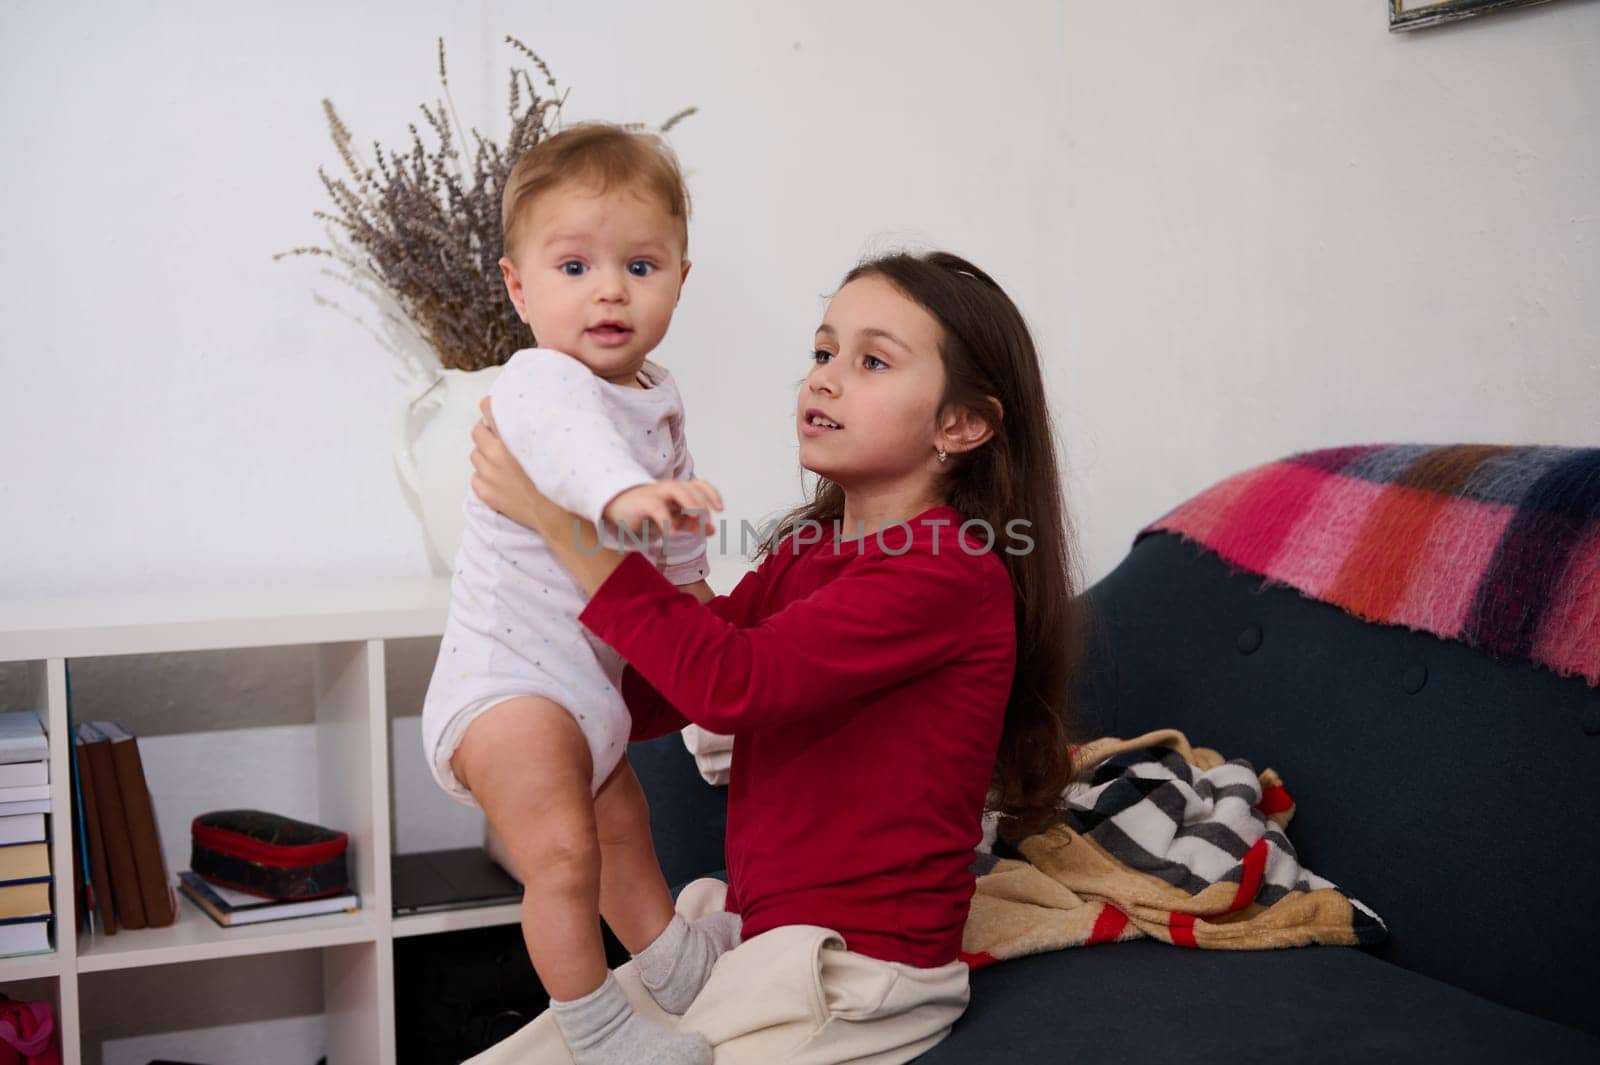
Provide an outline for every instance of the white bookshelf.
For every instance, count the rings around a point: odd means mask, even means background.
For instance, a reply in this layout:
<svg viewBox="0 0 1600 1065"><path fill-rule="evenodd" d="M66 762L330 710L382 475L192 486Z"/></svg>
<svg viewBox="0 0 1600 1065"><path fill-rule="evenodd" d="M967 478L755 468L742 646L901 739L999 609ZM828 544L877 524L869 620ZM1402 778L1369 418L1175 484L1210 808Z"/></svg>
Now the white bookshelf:
<svg viewBox="0 0 1600 1065"><path fill-rule="evenodd" d="M450 586L443 578L330 587L274 587L221 595L115 600L55 600L0 605L0 663L25 663L29 706L45 720L49 741L55 950L49 954L0 959L0 990L15 997L54 999L65 1065L81 1065L87 1058L82 1034L94 996L83 993L90 982L134 969L157 986L177 968L245 957L305 952L319 953L329 1065L395 1062L393 941L399 937L519 922L518 904L394 918L391 912L391 800L388 708L385 704L385 641L441 634ZM316 821L350 833L349 872L362 906L358 911L230 929L218 927L182 897L174 925L88 936L74 929L71 822L72 797L67 720L66 664L72 659L304 645L312 648L315 763L316 808ZM195 1028L224 1026L235 1020L229 1000L211 1001L191 992ZM161 825L169 873L186 866L187 852L173 853L172 839L187 836L186 822ZM187 818L212 807L198 798Z"/></svg>

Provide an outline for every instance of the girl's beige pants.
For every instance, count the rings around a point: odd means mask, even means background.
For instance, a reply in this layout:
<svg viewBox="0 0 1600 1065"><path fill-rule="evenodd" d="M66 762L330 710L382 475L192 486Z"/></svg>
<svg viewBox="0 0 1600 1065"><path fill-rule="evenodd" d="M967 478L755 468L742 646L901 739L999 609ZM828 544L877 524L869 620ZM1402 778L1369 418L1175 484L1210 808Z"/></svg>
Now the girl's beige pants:
<svg viewBox="0 0 1600 1065"><path fill-rule="evenodd" d="M838 932L814 925L789 925L770 930L721 955L701 993L681 1018L662 1011L641 983L632 960L616 970L616 978L636 1010L648 1020L667 1027L699 1031L714 1045L716 1065L835 1065L846 1062L891 1065L909 1061L944 1039L970 999L967 964L958 960L937 968L918 968L849 951ZM572 1059L548 1009L520 1030L462 1065L572 1065ZM726 884L704 877L684 887L675 906L689 919L724 908Z"/></svg>

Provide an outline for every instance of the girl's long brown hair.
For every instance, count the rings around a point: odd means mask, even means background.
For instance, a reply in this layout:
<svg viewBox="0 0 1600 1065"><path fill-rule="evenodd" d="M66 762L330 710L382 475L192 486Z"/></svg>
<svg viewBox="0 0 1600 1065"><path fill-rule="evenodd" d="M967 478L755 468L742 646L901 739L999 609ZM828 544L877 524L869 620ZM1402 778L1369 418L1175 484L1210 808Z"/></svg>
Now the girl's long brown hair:
<svg viewBox="0 0 1600 1065"><path fill-rule="evenodd" d="M848 272L840 287L864 276L881 276L935 317L942 326L940 353L947 383L937 413L964 406L986 421L994 433L982 446L951 457L941 477L944 499L967 519L983 519L993 531L1014 586L1017 661L992 783L991 806L1000 813L999 833L1013 842L1061 820L1062 795L1072 776L1069 744L1079 742L1069 682L1081 665L1088 617L1086 600L1077 594L1077 542L1064 504L1051 423L1035 344L1018 308L992 277L957 255L937 251L920 255L894 253L867 260ZM844 492L838 483L819 477L811 501L784 514L758 547L755 558L770 553L802 521L818 521L826 529L843 516ZM1033 548L1023 553L1008 553L999 546L1008 521L1026 518ZM987 396L999 399L1002 410L999 420Z"/></svg>

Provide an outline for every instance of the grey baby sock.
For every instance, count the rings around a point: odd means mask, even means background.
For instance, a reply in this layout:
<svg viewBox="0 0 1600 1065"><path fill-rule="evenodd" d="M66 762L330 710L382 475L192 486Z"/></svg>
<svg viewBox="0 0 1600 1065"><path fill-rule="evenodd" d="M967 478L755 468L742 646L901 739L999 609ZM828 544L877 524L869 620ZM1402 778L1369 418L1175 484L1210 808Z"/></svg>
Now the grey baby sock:
<svg viewBox="0 0 1600 1065"><path fill-rule="evenodd" d="M561 1001L552 998L549 1003L557 1025L577 1065L713 1065L713 1051L703 1035L690 1031L675 1031L650 1022L636 1012L612 973L608 971L601 987L577 999Z"/></svg>
<svg viewBox="0 0 1600 1065"><path fill-rule="evenodd" d="M660 1007L668 1013L680 1015L685 1012L708 980L711 970L720 955L739 945L742 920L738 914L712 911L690 922L677 913L660 936L635 957L642 982Z"/></svg>

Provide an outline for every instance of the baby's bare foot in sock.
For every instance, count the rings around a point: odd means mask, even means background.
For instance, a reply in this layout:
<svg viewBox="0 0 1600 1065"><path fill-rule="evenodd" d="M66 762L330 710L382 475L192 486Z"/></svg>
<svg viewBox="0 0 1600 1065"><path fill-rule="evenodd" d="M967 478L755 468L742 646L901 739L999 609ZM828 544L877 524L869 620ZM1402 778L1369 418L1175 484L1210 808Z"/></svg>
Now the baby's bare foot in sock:
<svg viewBox="0 0 1600 1065"><path fill-rule="evenodd" d="M612 973L608 972L602 985L593 992L574 1000L551 1000L550 1007L576 1065L713 1065L713 1052L707 1040L699 1033L669 1029L647 1020L636 1012Z"/></svg>
<svg viewBox="0 0 1600 1065"><path fill-rule="evenodd" d="M661 935L635 958L641 979L661 1009L679 1016L685 1012L704 986L719 956L739 944L742 921L739 915L723 912L712 912L688 922L681 914L676 914Z"/></svg>

